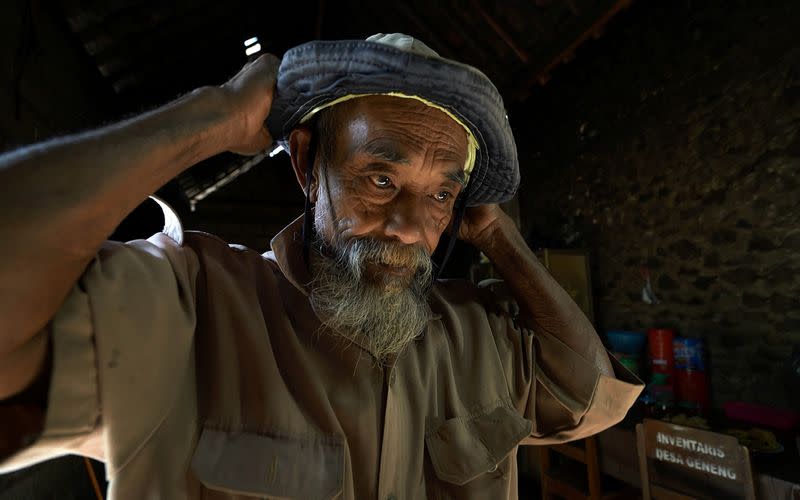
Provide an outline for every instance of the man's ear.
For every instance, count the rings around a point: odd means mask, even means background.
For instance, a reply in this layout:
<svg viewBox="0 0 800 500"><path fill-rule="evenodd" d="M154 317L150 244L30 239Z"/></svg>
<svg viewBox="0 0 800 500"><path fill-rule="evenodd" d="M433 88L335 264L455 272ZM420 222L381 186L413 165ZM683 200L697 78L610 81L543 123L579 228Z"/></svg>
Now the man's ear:
<svg viewBox="0 0 800 500"><path fill-rule="evenodd" d="M318 197L317 194L319 185L317 176L318 166L316 163L316 158L309 158L309 150L312 139L312 133L310 129L306 127L297 127L290 132L289 139L289 152L293 168L298 182L304 193L309 196L312 203L316 202ZM311 181L309 189L310 193L305 193L308 168L308 161L314 162Z"/></svg>

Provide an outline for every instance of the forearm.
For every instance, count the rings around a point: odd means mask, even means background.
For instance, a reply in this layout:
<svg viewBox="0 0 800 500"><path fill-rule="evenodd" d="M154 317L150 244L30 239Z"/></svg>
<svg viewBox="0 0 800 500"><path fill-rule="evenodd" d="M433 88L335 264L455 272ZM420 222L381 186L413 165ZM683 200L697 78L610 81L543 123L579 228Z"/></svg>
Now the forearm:
<svg viewBox="0 0 800 500"><path fill-rule="evenodd" d="M80 257L93 253L97 246L127 214L147 196L192 164L223 150L226 124L221 98L217 89L208 88L196 91L159 109L120 123L89 132L57 139L17 150L0 156L0 226L5 236L10 235L17 239L23 234L28 241L55 239L48 229L66 228L70 230L58 236L59 248ZM3 257L15 246L3 245Z"/></svg>
<svg viewBox="0 0 800 500"><path fill-rule="evenodd" d="M150 113L94 131L49 141L0 156L0 316L0 357L24 344L46 324L101 243L124 217L146 197L189 166L224 149L233 125L226 114L221 90L209 88L197 91Z"/></svg>
<svg viewBox="0 0 800 500"><path fill-rule="evenodd" d="M527 245L523 238L509 218L505 223L499 224L481 248L501 275L517 301L520 309L521 321L535 331L545 331L559 339L586 359L591 361L605 374L614 374L604 347L591 323L579 307L539 261Z"/></svg>

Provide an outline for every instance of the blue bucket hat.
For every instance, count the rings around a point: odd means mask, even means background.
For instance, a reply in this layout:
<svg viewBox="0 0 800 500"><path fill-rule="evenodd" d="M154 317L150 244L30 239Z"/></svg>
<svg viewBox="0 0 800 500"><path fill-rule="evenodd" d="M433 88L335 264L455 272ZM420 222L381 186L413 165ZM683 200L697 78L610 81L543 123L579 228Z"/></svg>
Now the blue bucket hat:
<svg viewBox="0 0 800 500"><path fill-rule="evenodd" d="M464 206L505 202L513 197L519 185L520 177L516 147L501 96L488 77L474 67L441 57L419 40L404 34L376 34L366 40L312 41L285 52L278 72L277 93L266 124L271 134L288 152L287 138L292 129L307 121L322 109L349 99L370 95L386 95L416 99L443 111L465 128L468 136L468 156L465 168L469 181L462 195Z"/></svg>

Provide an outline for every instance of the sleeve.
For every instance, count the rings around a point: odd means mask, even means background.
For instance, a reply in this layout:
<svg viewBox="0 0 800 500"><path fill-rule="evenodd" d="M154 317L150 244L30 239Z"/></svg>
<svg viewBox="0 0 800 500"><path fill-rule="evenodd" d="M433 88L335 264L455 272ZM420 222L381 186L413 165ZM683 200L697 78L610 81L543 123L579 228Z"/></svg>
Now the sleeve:
<svg viewBox="0 0 800 500"><path fill-rule="evenodd" d="M586 359L557 338L546 332L535 332L518 324L515 317L516 305L507 302L487 308L493 333L504 368L512 400L524 417L532 422L532 433L523 444L543 445L559 443L583 438L597 433L621 421L642 391L645 384L609 354L615 376L604 375L595 364ZM498 298L491 292L496 303Z"/></svg>
<svg viewBox="0 0 800 500"><path fill-rule="evenodd" d="M99 251L49 324L52 347L52 366L44 429L37 440L0 463L0 472L7 472L66 454L80 454L120 464L125 462L155 429L175 398L173 378L191 366L192 342L195 321L194 288L197 260L193 251L180 245L162 232L148 239L123 243L107 242Z"/></svg>

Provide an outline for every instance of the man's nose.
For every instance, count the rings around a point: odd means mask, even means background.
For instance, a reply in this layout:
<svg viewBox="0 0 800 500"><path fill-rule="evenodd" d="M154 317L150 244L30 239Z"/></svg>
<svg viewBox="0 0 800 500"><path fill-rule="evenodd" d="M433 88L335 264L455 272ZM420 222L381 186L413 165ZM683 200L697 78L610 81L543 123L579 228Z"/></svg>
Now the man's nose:
<svg viewBox="0 0 800 500"><path fill-rule="evenodd" d="M404 244L412 245L422 243L424 239L424 230L425 214L424 201L413 193L401 191L387 207L386 218L384 229L386 237L396 240Z"/></svg>

